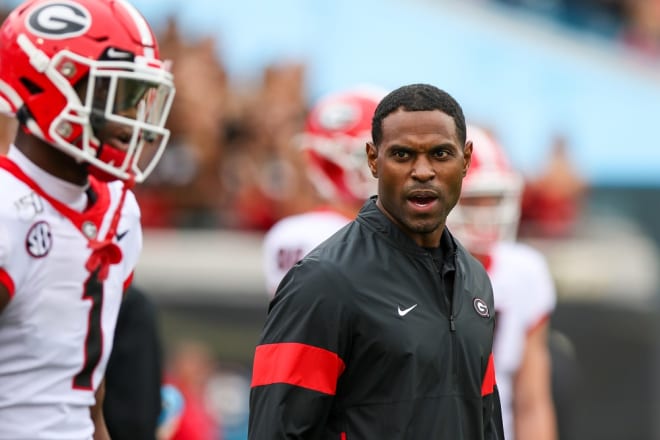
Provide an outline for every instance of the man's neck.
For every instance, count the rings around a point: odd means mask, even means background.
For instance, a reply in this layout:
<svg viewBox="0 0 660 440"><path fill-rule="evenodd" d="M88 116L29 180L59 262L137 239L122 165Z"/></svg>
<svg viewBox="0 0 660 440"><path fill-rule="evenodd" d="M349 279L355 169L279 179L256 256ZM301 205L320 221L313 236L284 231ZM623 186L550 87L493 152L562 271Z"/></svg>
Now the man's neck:
<svg viewBox="0 0 660 440"><path fill-rule="evenodd" d="M85 185L88 180L88 174L85 166L79 163L74 159L56 147L48 144L32 135L26 133L19 127L14 143L17 148L33 163L48 173L58 178L77 185Z"/></svg>

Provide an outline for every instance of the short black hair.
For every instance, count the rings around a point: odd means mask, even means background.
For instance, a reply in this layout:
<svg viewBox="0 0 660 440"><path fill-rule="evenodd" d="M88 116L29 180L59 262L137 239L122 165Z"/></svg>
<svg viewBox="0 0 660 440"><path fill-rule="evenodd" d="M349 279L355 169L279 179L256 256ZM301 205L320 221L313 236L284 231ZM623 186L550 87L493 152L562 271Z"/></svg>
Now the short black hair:
<svg viewBox="0 0 660 440"><path fill-rule="evenodd" d="M401 108L407 111L428 111L439 110L452 117L455 123L457 136L460 142L464 145L466 140L466 127L465 118L461 107L457 101L448 93L432 85L419 83L402 86L391 92L382 99L376 109L372 121L372 141L377 147L382 140L382 122L385 117Z"/></svg>

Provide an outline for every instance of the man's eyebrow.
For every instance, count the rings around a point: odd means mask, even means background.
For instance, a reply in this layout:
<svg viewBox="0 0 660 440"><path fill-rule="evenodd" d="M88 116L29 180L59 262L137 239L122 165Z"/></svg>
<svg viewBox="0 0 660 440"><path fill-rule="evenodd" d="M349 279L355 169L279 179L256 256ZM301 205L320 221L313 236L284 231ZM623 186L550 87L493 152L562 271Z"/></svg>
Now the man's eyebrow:
<svg viewBox="0 0 660 440"><path fill-rule="evenodd" d="M441 143L430 146L427 150L429 152L436 152L441 150L445 151L449 150L450 151L457 151L461 148L459 147L458 147L454 144L450 142L443 142L445 143Z"/></svg>

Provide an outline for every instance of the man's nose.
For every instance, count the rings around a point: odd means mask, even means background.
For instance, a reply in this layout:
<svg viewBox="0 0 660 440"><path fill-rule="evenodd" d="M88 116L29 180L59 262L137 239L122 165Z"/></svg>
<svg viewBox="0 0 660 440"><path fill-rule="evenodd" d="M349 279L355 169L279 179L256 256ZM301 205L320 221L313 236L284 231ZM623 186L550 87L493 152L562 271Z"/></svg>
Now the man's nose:
<svg viewBox="0 0 660 440"><path fill-rule="evenodd" d="M420 157L414 162L412 171L411 176L415 179L421 181L426 181L430 180L434 178L436 173L432 163L426 158Z"/></svg>

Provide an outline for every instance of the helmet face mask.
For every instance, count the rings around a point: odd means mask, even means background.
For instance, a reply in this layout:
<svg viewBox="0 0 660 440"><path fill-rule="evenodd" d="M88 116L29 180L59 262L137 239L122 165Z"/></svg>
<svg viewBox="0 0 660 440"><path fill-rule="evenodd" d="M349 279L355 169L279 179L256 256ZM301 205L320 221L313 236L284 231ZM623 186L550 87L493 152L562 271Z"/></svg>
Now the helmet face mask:
<svg viewBox="0 0 660 440"><path fill-rule="evenodd" d="M523 182L522 176L511 168L500 145L489 135L477 127L467 126L467 139L473 141L472 163L463 182L461 196L458 203L448 216L447 224L452 232L470 252L480 255L488 255L497 242L516 240L519 221Z"/></svg>
<svg viewBox="0 0 660 440"><path fill-rule="evenodd" d="M385 96L385 92L378 89L364 87L329 95L322 99L312 108L307 119L305 129L299 140L301 146L307 153L307 171L313 183L322 197L329 200L338 199L351 203L361 203L376 192L377 180L372 176L367 164L366 144L371 138L371 121L375 110L381 98Z"/></svg>
<svg viewBox="0 0 660 440"><path fill-rule="evenodd" d="M83 163L89 163L89 172L105 180L117 179L143 181L154 168L169 138L169 131L164 127L174 96L173 78L167 64L158 59L157 41L147 23L133 7L121 0L33 0L26 3L10 14L0 31L0 110L10 114L20 114L23 129Z"/></svg>

